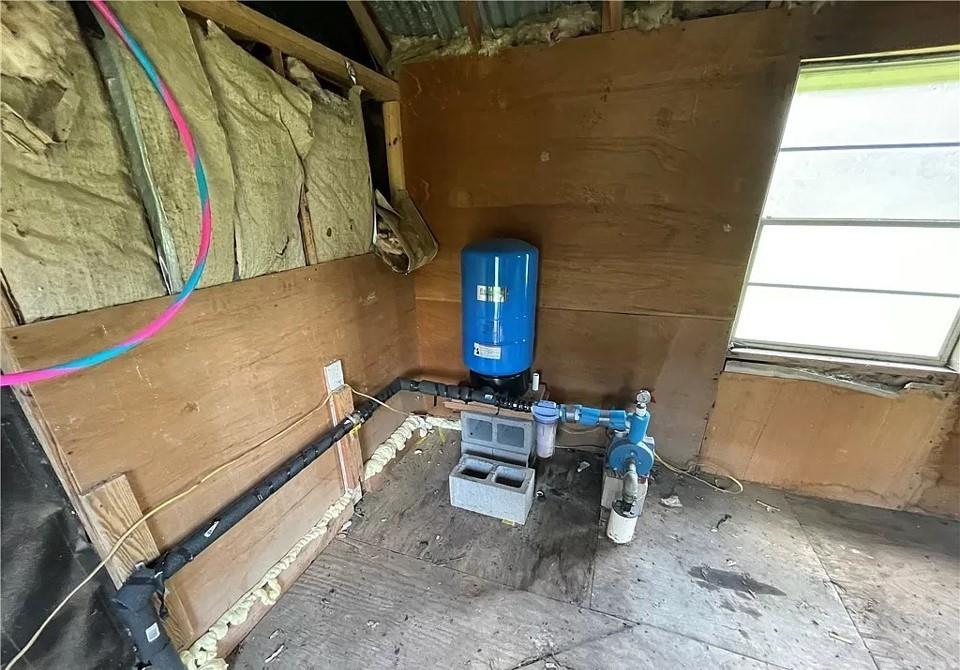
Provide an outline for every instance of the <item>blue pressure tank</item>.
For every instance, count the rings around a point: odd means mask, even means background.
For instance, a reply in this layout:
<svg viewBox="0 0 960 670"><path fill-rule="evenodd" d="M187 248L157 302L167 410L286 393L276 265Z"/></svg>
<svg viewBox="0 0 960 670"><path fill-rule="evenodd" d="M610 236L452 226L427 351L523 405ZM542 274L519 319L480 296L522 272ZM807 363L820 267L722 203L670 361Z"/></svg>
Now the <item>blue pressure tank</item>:
<svg viewBox="0 0 960 670"><path fill-rule="evenodd" d="M539 252L536 247L516 239L492 239L470 244L463 249L461 255L462 313L462 350L464 362L474 380L510 393L521 393L526 390L523 380L529 373L533 360Z"/></svg>

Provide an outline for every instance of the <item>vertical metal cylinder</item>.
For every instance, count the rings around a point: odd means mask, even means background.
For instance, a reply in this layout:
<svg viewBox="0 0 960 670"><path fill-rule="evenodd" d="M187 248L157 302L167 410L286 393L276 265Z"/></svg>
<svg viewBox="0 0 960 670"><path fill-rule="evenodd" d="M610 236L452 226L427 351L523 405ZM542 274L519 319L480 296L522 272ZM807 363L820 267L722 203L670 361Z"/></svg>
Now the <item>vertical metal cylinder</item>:
<svg viewBox="0 0 960 670"><path fill-rule="evenodd" d="M514 376L529 370L533 361L539 251L524 241L512 239L493 239L467 245L461 252L462 316L462 351L464 363L468 369L484 377L498 378Z"/></svg>

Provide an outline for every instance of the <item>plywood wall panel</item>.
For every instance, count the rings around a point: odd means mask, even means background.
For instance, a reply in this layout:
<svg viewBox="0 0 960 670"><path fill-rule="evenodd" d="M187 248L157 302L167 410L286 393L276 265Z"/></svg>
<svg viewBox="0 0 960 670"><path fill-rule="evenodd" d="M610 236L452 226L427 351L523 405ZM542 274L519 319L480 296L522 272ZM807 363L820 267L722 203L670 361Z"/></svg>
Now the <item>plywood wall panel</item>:
<svg viewBox="0 0 960 670"><path fill-rule="evenodd" d="M549 385L552 399L619 407L634 400L636 392L643 388L653 389L656 400L651 430L664 454L678 461L691 460L697 453L715 392L716 378L722 365L729 322L710 319L618 314L541 308L538 312L537 336L534 367L543 371L543 380ZM459 332L460 304L446 301L418 300L417 309L421 361L431 361L424 374L459 380L467 375L461 361L460 335L452 338L447 333Z"/></svg>
<svg viewBox="0 0 960 670"><path fill-rule="evenodd" d="M636 386L656 387L655 432L665 453L679 460L694 454L714 397L715 379L726 344L800 60L956 44L960 37L960 9L944 3L860 3L761 11L685 22L648 33L620 31L538 46L504 50L494 57L465 56L407 65L400 76L406 186L438 239L440 251L435 261L415 274L421 363L426 372L462 376L459 352L459 252L465 244L487 237L517 237L537 245L541 252L537 365L557 393L570 400L624 402ZM765 455L753 453L777 401L778 387L750 391L750 399L728 399L742 420L717 427L739 449L723 451L730 468L760 467ZM854 420L817 427L826 439L839 440L849 431L872 430L871 411ZM776 454L768 468L786 461L799 468L803 459L793 452ZM795 402L815 412L824 406L820 399L800 397Z"/></svg>
<svg viewBox="0 0 960 670"><path fill-rule="evenodd" d="M891 508L918 508L929 512L956 515L957 477L950 469L956 461L956 448L950 437L960 401L956 393L940 394L909 390L894 400L814 382L727 373L722 374L717 399L704 442L703 459L706 470L727 472L744 479L814 495Z"/></svg>
<svg viewBox="0 0 960 670"><path fill-rule="evenodd" d="M126 356L75 375L34 385L29 390L50 433L58 461L66 465L69 484L81 493L122 472L145 511L195 481L201 474L254 447L310 412L308 418L210 481L188 500L158 514L149 524L162 551L330 425L329 408L324 404L323 365L334 359L342 359L348 382L367 392L416 367L413 292L409 280L391 272L374 256L366 255L200 290L164 331ZM199 633L245 590L305 532L342 491L335 451L329 452L215 545L177 579ZM161 310L166 299L120 306L5 330L4 369L42 366L116 341Z"/></svg>
<svg viewBox="0 0 960 670"><path fill-rule="evenodd" d="M675 40L629 34L628 39L587 39L545 50L512 50L489 63L481 59L461 59L416 65L403 78L407 185L438 238L441 249L436 261L418 274L418 297L456 300L459 248L482 235L516 235L541 247L541 306L637 313L654 311L732 317L795 74L795 63L757 59L719 63L679 58L683 48L705 48L695 38ZM678 59L664 70L674 53Z"/></svg>

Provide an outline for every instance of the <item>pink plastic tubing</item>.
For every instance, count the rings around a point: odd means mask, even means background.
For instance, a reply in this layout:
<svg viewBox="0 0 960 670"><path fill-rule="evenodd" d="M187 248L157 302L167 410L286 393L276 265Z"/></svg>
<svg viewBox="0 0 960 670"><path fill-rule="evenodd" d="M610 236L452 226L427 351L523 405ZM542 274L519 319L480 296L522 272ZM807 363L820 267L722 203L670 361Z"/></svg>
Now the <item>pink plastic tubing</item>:
<svg viewBox="0 0 960 670"><path fill-rule="evenodd" d="M153 336L166 326L181 309L198 284L203 273L212 238L213 227L211 206L205 174L188 125L176 100L148 57L103 0L93 0L93 5L135 57L163 101L177 129L181 141L194 168L201 208L201 225L199 246L193 270L183 288L170 305L151 322L123 341L103 350L49 367L7 374L0 374L0 387L28 383L65 375L106 362L127 352Z"/></svg>

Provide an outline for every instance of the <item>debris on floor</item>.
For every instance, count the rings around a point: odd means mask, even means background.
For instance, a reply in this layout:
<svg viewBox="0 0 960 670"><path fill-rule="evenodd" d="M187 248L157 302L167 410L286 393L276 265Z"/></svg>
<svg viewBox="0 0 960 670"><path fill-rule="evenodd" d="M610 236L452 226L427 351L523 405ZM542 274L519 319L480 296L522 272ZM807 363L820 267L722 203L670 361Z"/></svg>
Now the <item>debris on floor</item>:
<svg viewBox="0 0 960 670"><path fill-rule="evenodd" d="M779 507L766 503L760 499L756 499L755 502L765 508L767 512L779 512L783 511Z"/></svg>
<svg viewBox="0 0 960 670"><path fill-rule="evenodd" d="M581 460L578 465L577 469L577 473L579 473L589 468L590 467L590 463L586 461Z"/></svg>
<svg viewBox="0 0 960 670"><path fill-rule="evenodd" d="M286 645L281 644L277 649L264 659L264 665L268 664L277 659L284 650Z"/></svg>
<svg viewBox="0 0 960 670"><path fill-rule="evenodd" d="M660 503L664 506L670 508L681 508L683 507L682 503L679 498L675 493L669 496L660 499Z"/></svg>
<svg viewBox="0 0 960 670"><path fill-rule="evenodd" d="M724 514L717 522L715 526L711 530L711 532L719 532L720 526L730 520L733 517L729 514Z"/></svg>

